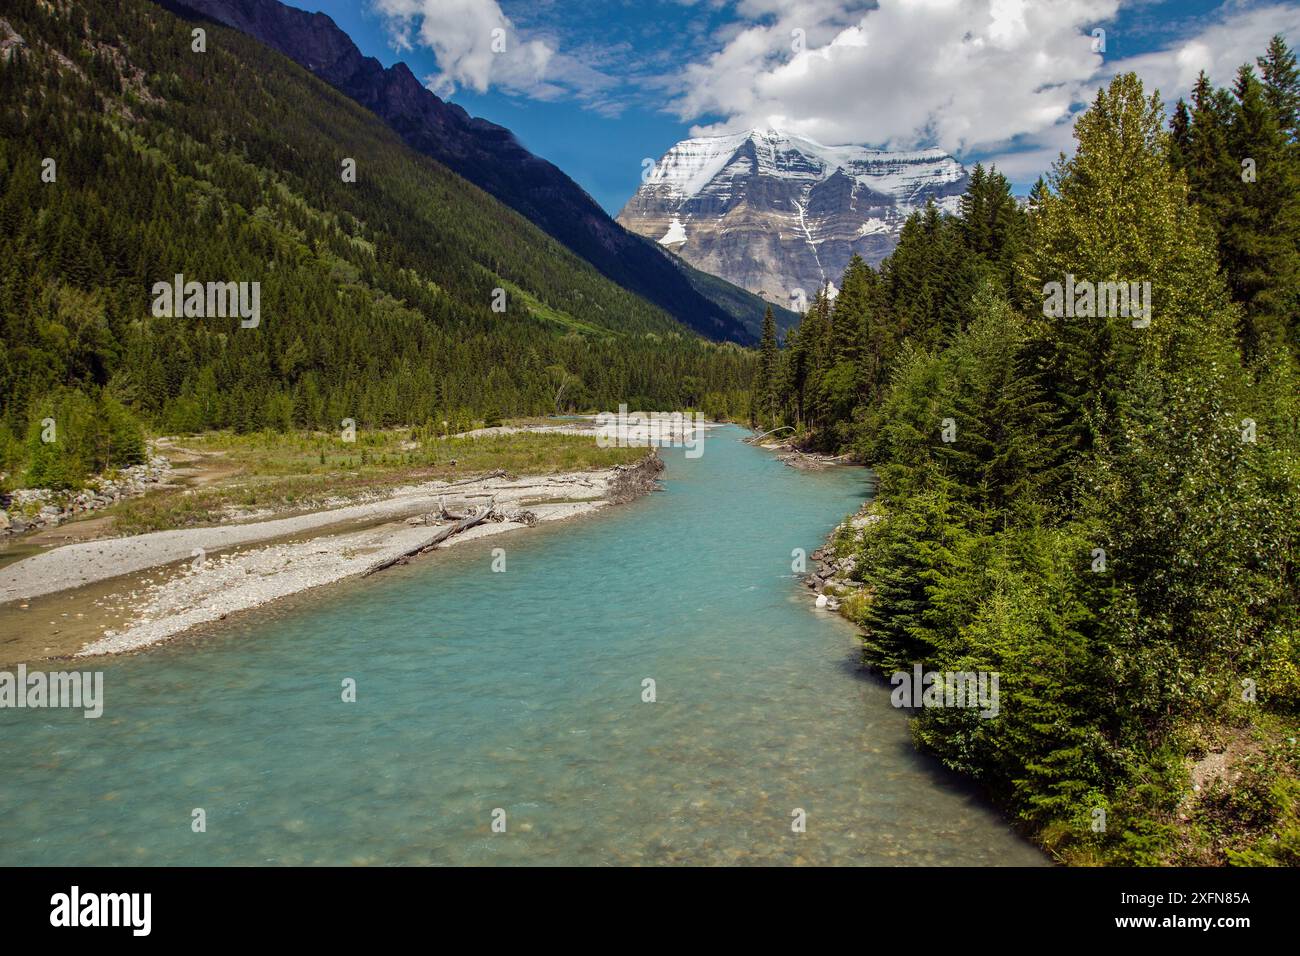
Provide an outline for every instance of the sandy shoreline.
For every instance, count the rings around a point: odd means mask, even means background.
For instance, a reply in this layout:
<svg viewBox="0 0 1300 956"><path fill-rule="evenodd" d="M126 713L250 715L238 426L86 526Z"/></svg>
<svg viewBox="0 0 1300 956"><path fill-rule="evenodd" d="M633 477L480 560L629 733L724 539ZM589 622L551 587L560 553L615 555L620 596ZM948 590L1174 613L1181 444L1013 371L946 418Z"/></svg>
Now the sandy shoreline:
<svg viewBox="0 0 1300 956"><path fill-rule="evenodd" d="M97 634L92 627L73 654L79 657L135 651L171 639L201 625L299 593L359 575L378 562L397 556L429 539L439 527L407 522L438 511L441 498L451 511L484 506L493 498L498 512L530 511L539 523L570 519L634 498L651 490L663 463L653 454L634 465L605 470L519 478L491 477L453 484L437 481L395 489L383 499L296 516L214 527L174 530L66 545L0 568L0 603L8 611L29 600L54 595L74 596L79 588L118 601L120 623ZM494 520L473 527L438 546L443 547L529 527L520 520ZM28 647L22 640L8 647L3 657L24 660L42 659L45 640L34 634ZM163 572L142 582L131 580L151 568ZM113 579L121 579L122 589L111 591ZM193 557L198 548L205 552L201 562Z"/></svg>

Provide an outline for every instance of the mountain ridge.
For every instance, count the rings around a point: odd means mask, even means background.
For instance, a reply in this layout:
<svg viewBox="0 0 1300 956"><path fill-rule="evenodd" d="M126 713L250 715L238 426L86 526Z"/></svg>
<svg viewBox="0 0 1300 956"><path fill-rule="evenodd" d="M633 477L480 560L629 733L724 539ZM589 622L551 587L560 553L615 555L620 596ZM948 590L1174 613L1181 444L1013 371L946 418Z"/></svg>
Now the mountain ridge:
<svg viewBox="0 0 1300 956"><path fill-rule="evenodd" d="M739 305L729 308L703 295L678 261L610 217L589 194L554 164L528 151L507 128L469 115L461 106L446 102L424 86L403 62L386 69L377 59L364 55L348 35L326 14L309 12L272 0L155 0L176 13L202 16L236 29L282 53L385 120L412 148L433 158L519 212L597 268L605 276L663 308L687 326L711 338L754 342L762 304L756 300L738 316Z"/></svg>
<svg viewBox="0 0 1300 956"><path fill-rule="evenodd" d="M458 423L604 407L699 407L720 418L743 413L752 352L694 334L656 305L611 280L515 210L409 145L383 119L284 55L240 31L209 21L204 55L191 52L192 16L182 19L150 0L73 0L57 9L39 0L10 0L0 29L0 233L0 472L10 473L20 436L47 417L83 423L137 418L162 432L335 430L346 416L365 428ZM246 325L223 307L157 308L155 288L179 275L207 290L232 284L257 296L257 322ZM355 181L342 174L345 155L360 164ZM81 462L87 445L77 436L68 460ZM48 157L57 160L57 179L41 179Z"/></svg>

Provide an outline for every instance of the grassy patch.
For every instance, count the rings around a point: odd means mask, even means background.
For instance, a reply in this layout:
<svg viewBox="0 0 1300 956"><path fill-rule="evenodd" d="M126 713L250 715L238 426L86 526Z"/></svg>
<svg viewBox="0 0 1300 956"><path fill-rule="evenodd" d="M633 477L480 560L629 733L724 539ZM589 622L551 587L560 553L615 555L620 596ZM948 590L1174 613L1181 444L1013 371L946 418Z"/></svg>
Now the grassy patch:
<svg viewBox="0 0 1300 956"><path fill-rule="evenodd" d="M1184 832L1171 863L1188 865L1300 866L1300 747L1296 743L1299 730L1295 722L1270 713L1258 714L1253 724L1236 731L1235 738L1226 749L1225 772L1191 796L1180 821Z"/></svg>
<svg viewBox="0 0 1300 956"><path fill-rule="evenodd" d="M609 336L613 334L610 330L578 319L568 313L548 305L527 291L504 279L496 278L510 295L517 297L523 302L533 318L560 326L566 329L592 335Z"/></svg>
<svg viewBox="0 0 1300 956"><path fill-rule="evenodd" d="M418 431L402 430L357 433L356 442L343 442L338 435L315 432L236 434L220 432L178 438L169 454L177 463L225 472L228 476L212 484L165 490L125 502L113 510L116 531L129 534L218 523L242 513L306 511L364 498L404 484L434 480L457 481L500 469L514 476L603 469L637 460L645 453L641 448L598 448L592 436L522 433L440 439Z"/></svg>

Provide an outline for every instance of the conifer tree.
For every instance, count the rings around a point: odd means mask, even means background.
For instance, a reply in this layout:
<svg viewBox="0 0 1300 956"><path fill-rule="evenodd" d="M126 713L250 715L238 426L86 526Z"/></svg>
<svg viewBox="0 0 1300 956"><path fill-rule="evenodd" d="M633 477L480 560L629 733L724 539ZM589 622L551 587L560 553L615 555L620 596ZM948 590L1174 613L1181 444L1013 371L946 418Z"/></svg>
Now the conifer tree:
<svg viewBox="0 0 1300 956"><path fill-rule="evenodd" d="M1300 132L1300 75L1295 54L1288 46L1281 34L1272 37L1266 53L1257 59L1265 89L1265 97L1274 111L1278 128L1289 141L1295 142Z"/></svg>
<svg viewBox="0 0 1300 956"><path fill-rule="evenodd" d="M1162 106L1156 96L1146 97L1135 74L1117 76L1076 123L1077 153L1055 166L1035 214L1035 244L1029 265L1031 282L1040 289L1071 276L1090 283L1150 284L1150 327L1134 327L1131 315L1044 316L1034 315L1033 347L1058 411L1059 430L1054 441L1063 457L1095 448L1111 429L1126 386L1140 357L1160 349L1171 357L1192 353L1216 337L1228 320L1211 237L1188 202L1185 183L1170 175Z"/></svg>
<svg viewBox="0 0 1300 956"><path fill-rule="evenodd" d="M1239 328L1243 351L1250 362L1270 353L1287 341L1288 326L1300 301L1300 161L1278 125L1279 108L1249 66L1241 66L1233 90L1235 101L1228 137L1230 151L1239 164L1248 164L1241 175L1223 185L1227 200L1220 224L1219 251L1234 299L1242 304L1244 313Z"/></svg>
<svg viewBox="0 0 1300 956"><path fill-rule="evenodd" d="M1232 108L1231 96L1225 91L1215 89L1202 70L1193 90L1192 110L1185 144L1179 145L1176 140L1170 159L1179 163L1186 174L1191 197L1201 208L1209 225L1217 231L1226 216L1227 192L1230 184L1241 177L1241 164L1233 159L1228 142Z"/></svg>
<svg viewBox="0 0 1300 956"><path fill-rule="evenodd" d="M760 344L759 377L757 392L761 414L760 424L768 425L776 422L779 412L777 384L778 366L778 351L776 335L776 326L772 310L769 305L765 311Z"/></svg>

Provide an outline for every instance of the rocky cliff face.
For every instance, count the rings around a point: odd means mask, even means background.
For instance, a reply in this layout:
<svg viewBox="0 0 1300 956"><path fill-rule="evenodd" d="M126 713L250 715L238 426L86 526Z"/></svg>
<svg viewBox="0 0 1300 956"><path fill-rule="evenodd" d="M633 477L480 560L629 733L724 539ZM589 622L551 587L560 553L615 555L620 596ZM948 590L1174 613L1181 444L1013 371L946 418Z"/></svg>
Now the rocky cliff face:
<svg viewBox="0 0 1300 956"><path fill-rule="evenodd" d="M687 325L712 338L750 341L755 337L745 326L757 326L763 304L756 302L743 322L730 310L700 292L677 263L660 248L617 224L586 192L558 168L525 149L508 129L470 116L461 107L445 102L425 87L402 62L385 69L377 59L365 56L328 15L300 10L274 0L158 0L163 5L184 14L186 9L238 30L274 48L384 119L412 148L435 159L530 219L613 281L651 301Z"/></svg>
<svg viewBox="0 0 1300 956"><path fill-rule="evenodd" d="M857 146L828 147L781 131L756 129L737 134L686 140L669 149L617 218L624 225L674 251L691 264L787 307L796 307L801 294L809 300L823 282L838 283L853 253L875 265L893 249L906 217L932 199L943 209L955 212L968 177L960 163L941 151L888 152Z"/></svg>

